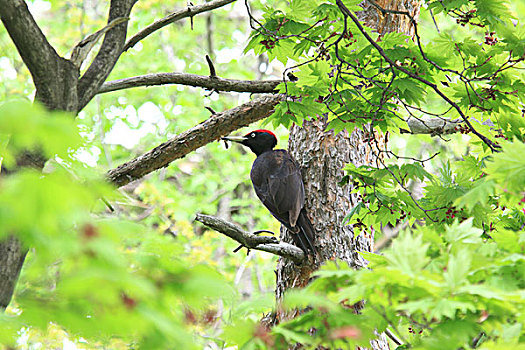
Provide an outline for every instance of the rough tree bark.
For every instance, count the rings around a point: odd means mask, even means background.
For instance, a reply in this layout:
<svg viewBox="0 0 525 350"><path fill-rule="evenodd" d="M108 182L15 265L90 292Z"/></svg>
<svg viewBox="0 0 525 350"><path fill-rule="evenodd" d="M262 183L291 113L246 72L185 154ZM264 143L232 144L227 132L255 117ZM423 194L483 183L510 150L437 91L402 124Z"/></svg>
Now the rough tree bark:
<svg viewBox="0 0 525 350"><path fill-rule="evenodd" d="M233 131L269 116L273 111L274 106L280 101L284 99L284 95L271 95L259 98L239 106L223 112L214 114L207 120L165 142L140 156L121 165L116 168L109 171L106 176L110 182L118 186L123 186L132 181L136 180L153 171L166 166L173 161L180 158L202 146L219 139L222 136L227 135Z"/></svg>
<svg viewBox="0 0 525 350"><path fill-rule="evenodd" d="M305 184L306 208L317 233L316 246L320 252L321 261L316 260L313 264L305 264L298 266L288 259L280 258L277 267L276 298L279 303L287 289L305 286L309 281L311 274L323 261L337 259L347 262L351 267L360 268L367 264L356 251L373 251L374 235L362 234L353 239L354 235L351 227L342 224L344 218L352 207L358 203L355 194L350 194L351 185L341 187L337 185L343 175L342 167L349 162L358 165L368 164L377 166L376 155L365 140L365 133L358 129L351 133L344 131L336 135L331 131L325 131L327 119L321 116L310 121L305 121L302 128L296 126L292 127L289 140L289 150L301 166L303 178ZM363 11L358 13L360 19L381 33L392 31L401 31L409 34L411 27L408 17L383 13L369 0L362 3ZM374 3L385 9L408 11L417 19L421 1L403 0L381 0ZM384 336L380 336L380 340L372 342L372 349L389 349ZM277 310L276 322L296 315ZM282 229L280 238L286 242L292 242L289 233ZM375 137L381 140L381 134Z"/></svg>
<svg viewBox="0 0 525 350"><path fill-rule="evenodd" d="M20 242L15 237L11 236L0 243L0 311L6 308L10 301L21 269L27 253L27 250L22 248Z"/></svg>

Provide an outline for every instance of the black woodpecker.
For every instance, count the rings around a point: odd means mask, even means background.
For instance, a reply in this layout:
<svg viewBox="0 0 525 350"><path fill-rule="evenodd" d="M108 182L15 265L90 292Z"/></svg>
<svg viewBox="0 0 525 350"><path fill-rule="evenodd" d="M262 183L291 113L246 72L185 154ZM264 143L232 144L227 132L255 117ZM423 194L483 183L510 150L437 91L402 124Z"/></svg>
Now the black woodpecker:
<svg viewBox="0 0 525 350"><path fill-rule="evenodd" d="M244 136L233 136L225 137L221 139L240 143L249 148L257 157L252 166L250 177L255 191L258 197L274 217L290 231L295 245L302 249L306 254L316 252L314 245L314 230L304 208L304 187L299 166L287 151L281 149L273 150L277 143L277 137L270 131L261 129L252 131Z"/></svg>

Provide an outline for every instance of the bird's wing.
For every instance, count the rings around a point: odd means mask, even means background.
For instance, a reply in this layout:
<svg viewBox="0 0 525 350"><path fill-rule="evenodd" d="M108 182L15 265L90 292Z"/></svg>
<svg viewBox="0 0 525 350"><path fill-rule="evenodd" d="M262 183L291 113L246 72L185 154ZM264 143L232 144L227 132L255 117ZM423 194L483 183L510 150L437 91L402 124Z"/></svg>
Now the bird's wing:
<svg viewBox="0 0 525 350"><path fill-rule="evenodd" d="M288 215L287 220L291 227L295 227L300 212L304 205L304 188L299 167L295 162L288 154L283 152L278 162L279 166L272 172L268 178L268 195L266 199L267 203L263 202L265 205L275 207L280 214Z"/></svg>

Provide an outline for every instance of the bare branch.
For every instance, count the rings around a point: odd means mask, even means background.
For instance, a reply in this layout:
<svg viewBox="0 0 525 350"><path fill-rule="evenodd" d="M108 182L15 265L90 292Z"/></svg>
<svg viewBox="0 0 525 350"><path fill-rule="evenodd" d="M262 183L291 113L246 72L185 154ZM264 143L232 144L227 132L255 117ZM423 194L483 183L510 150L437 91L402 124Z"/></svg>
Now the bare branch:
<svg viewBox="0 0 525 350"><path fill-rule="evenodd" d="M162 73L150 74L139 76L121 79L104 83L101 87L98 93L103 93L136 87L157 85L176 84L205 88L210 90L225 91L260 93L270 93L275 92L276 86L283 81L281 80L251 81L252 80L237 80L191 74L172 72L174 73Z"/></svg>
<svg viewBox="0 0 525 350"><path fill-rule="evenodd" d="M201 214L197 214L195 220L200 222L214 230L227 236L233 239L249 249L259 250L267 252L290 259L299 265L305 258L304 252L299 248L290 244L282 242L277 242L276 237L263 236L259 236L245 231L233 224L217 217Z"/></svg>
<svg viewBox="0 0 525 350"><path fill-rule="evenodd" d="M443 118L436 118L428 117L414 118L410 117L407 121L411 134L422 134L441 135L450 134L458 132L457 128L463 121L460 119L450 120Z"/></svg>
<svg viewBox="0 0 525 350"><path fill-rule="evenodd" d="M123 49L123 51L126 51L135 45L140 41L148 36L154 32L174 22L187 17L192 17L203 12L206 12L226 5L235 1L236 0L215 0L204 3L203 5L191 6L185 9L177 11L161 19L146 27L137 33L128 40Z"/></svg>
<svg viewBox="0 0 525 350"><path fill-rule="evenodd" d="M404 344L402 340L397 337L390 329L386 328L385 330L385 334L397 345L402 345Z"/></svg>
<svg viewBox="0 0 525 350"><path fill-rule="evenodd" d="M136 180L153 171L167 166L170 162L183 157L187 154L238 129L251 123L269 116L273 111L274 106L285 98L284 95L272 95L263 97L226 111L212 115L207 120L196 126L180 134L168 141L156 147L150 151L109 171L106 175L110 182L120 187L132 181Z"/></svg>
<svg viewBox="0 0 525 350"><path fill-rule="evenodd" d="M122 49L125 41L127 29L127 21L113 27L105 34L103 42L97 55L86 72L81 78L78 85L79 99L79 104L78 109L79 111L97 94L100 87L107 78L122 53ZM128 18L132 8L137 0L111 0L108 21L108 25L118 18Z"/></svg>

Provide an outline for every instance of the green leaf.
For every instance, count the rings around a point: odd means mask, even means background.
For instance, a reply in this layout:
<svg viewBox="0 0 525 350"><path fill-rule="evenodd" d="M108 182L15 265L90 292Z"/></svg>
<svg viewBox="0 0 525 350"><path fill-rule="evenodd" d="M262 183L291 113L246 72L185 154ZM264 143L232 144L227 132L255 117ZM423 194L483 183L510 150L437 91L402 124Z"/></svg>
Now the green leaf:
<svg viewBox="0 0 525 350"><path fill-rule="evenodd" d="M414 178L416 178L422 181L426 178L427 179L432 179L433 177L432 175L425 170L421 164L421 163L416 162L416 163L407 164L403 164L401 167L400 172L402 173L406 173L409 177Z"/></svg>
<svg viewBox="0 0 525 350"><path fill-rule="evenodd" d="M494 195L496 183L492 180L486 180L485 178L481 178L481 179L475 182L472 189L471 189L462 196L456 199L455 205L461 208L473 209L477 204L486 204L489 198Z"/></svg>
<svg viewBox="0 0 525 350"><path fill-rule="evenodd" d="M490 179L492 179L501 186L505 188L506 191L519 192L525 188L525 157L517 156L520 155L525 154L525 144L518 141L516 142L507 142L503 143L501 152L495 153L492 160L487 165L486 172L490 175Z"/></svg>
<svg viewBox="0 0 525 350"><path fill-rule="evenodd" d="M272 331L273 333L281 335L290 343L297 343L306 344L306 345L311 343L313 339L305 333L300 333L286 328L282 325L278 325L274 327L273 326Z"/></svg>
<svg viewBox="0 0 525 350"><path fill-rule="evenodd" d="M429 260L426 254L429 244L423 243L421 235L414 236L406 231L401 233L399 237L394 240L391 249L385 252L385 256L392 266L409 275L414 276L418 275Z"/></svg>
<svg viewBox="0 0 525 350"><path fill-rule="evenodd" d="M501 293L501 291L486 285L474 285L470 284L461 287L456 290L460 293L465 293L474 295L478 295L482 297L487 299L504 300L504 294Z"/></svg>
<svg viewBox="0 0 525 350"><path fill-rule="evenodd" d="M366 208L366 205L363 203L365 202L360 202L352 208L348 214L344 217L343 221L343 225L350 223L352 217L360 212L361 210Z"/></svg>
<svg viewBox="0 0 525 350"><path fill-rule="evenodd" d="M481 240L481 236L483 232L481 229L476 228L472 226L472 218L471 218L459 223L456 221L451 225L446 227L445 238L448 242L452 243L473 244L478 244Z"/></svg>
<svg viewBox="0 0 525 350"><path fill-rule="evenodd" d="M461 249L455 253L450 255L446 270L444 274L444 278L451 290L456 290L460 286L464 284L468 283L467 277L469 272L472 259L471 253L466 249Z"/></svg>

